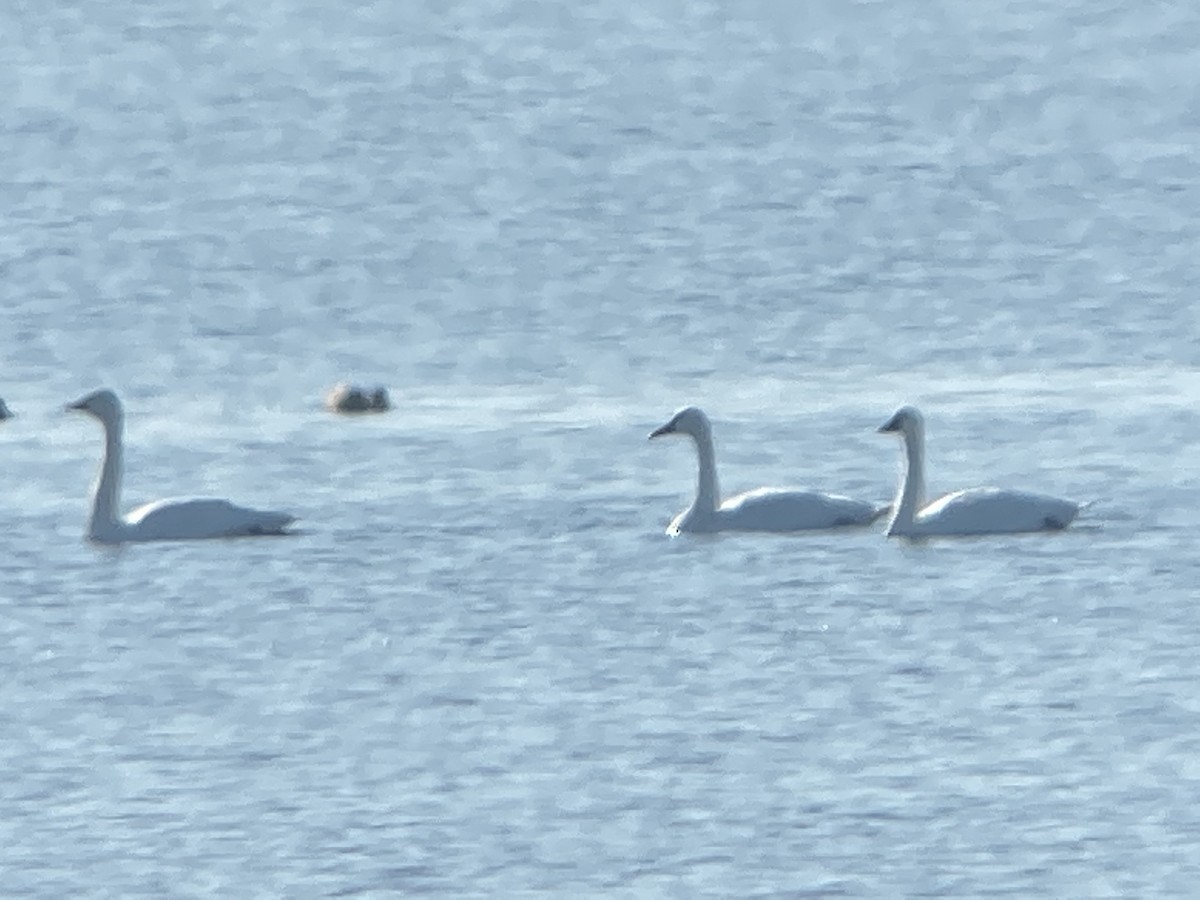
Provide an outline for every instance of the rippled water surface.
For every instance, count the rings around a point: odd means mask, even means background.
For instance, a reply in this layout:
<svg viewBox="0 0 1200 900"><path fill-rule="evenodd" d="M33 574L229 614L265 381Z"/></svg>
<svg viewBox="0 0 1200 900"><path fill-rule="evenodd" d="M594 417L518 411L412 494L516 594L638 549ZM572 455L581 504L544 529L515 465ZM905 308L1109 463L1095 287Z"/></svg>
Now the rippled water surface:
<svg viewBox="0 0 1200 900"><path fill-rule="evenodd" d="M1200 63L1200 12L1185 3L695 2L557 4L532 0L383 4L125 2L18 4L0 10L4 232L0 233L0 392L19 415L0 429L6 473L0 628L1 859L6 894L52 896L300 896L433 893L451 896L1163 896L1192 894L1200 874L1200 621L1195 526L1200 498L1199 114L1190 85ZM919 404L927 416L933 490L997 483L1097 501L1065 534L905 544L869 530L838 534L667 539L662 530L694 490L695 462L687 443L645 439L680 404L702 404L713 419L724 488L801 484L883 501L895 490L898 445L873 431L901 401ZM81 539L101 434L61 405L100 384L117 388L127 404L126 502L203 493L296 512L303 528L294 538L96 548ZM395 412L347 421L320 409L321 392L341 378L390 387Z"/></svg>

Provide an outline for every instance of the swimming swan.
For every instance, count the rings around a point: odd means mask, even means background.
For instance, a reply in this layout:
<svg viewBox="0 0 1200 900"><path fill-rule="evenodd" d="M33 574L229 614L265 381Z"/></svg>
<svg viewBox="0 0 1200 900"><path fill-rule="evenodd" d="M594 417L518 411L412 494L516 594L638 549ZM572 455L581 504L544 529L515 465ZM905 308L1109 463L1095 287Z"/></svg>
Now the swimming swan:
<svg viewBox="0 0 1200 900"><path fill-rule="evenodd" d="M924 420L917 408L906 406L897 410L878 430L882 433L899 433L904 440L907 462L886 534L906 537L1021 533L1065 529L1082 508L1080 503L1045 495L990 487L974 488L954 492L926 505L924 469Z"/></svg>
<svg viewBox="0 0 1200 900"><path fill-rule="evenodd" d="M119 512L120 486L123 464L123 411L120 399L110 390L102 388L68 405L66 409L84 412L99 420L105 431L105 455L93 496L93 504L87 535L93 541L108 543L143 541L201 539L240 536L283 534L296 517L286 513L248 509L217 499L170 499L157 501L138 507L123 517Z"/></svg>
<svg viewBox="0 0 1200 900"><path fill-rule="evenodd" d="M699 459L699 474L697 494L694 502L671 522L666 533L674 535L684 532L751 531L786 532L866 525L885 512L886 508L842 496L808 491L761 488L737 495L721 502L716 472L714 447L710 421L699 407L682 408L665 424L651 432L649 439L671 434L686 434L694 440Z"/></svg>

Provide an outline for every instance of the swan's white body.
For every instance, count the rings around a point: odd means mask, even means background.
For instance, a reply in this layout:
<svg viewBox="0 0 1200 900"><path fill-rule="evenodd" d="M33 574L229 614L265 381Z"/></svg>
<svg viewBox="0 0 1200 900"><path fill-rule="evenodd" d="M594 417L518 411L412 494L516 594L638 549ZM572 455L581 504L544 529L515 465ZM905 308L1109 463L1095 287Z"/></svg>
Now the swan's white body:
<svg viewBox="0 0 1200 900"><path fill-rule="evenodd" d="M720 498L711 425L706 415L697 407L685 407L677 412L668 422L651 433L651 439L670 434L683 434L692 437L697 450L699 466L697 495L691 506L675 517L667 529L667 534L737 531L792 532L867 525L886 511L884 507L838 495L809 491L769 488L760 488L734 496L722 502Z"/></svg>
<svg viewBox="0 0 1200 900"><path fill-rule="evenodd" d="M924 451L924 419L914 407L901 407L878 431L899 433L904 440L907 462L887 530L889 536L921 537L926 536L961 536L1018 533L1061 530L1071 523L1081 508L1079 503L1047 495L992 487L971 488L946 495L931 503L925 502Z"/></svg>
<svg viewBox="0 0 1200 900"><path fill-rule="evenodd" d="M90 540L106 543L201 539L258 535L283 534L296 517L286 513L242 508L222 499L167 499L145 504L122 516L119 510L123 457L123 409L117 396L110 390L99 390L69 405L66 409L82 411L98 419L104 428L106 442L104 459L93 495L93 503L87 534Z"/></svg>

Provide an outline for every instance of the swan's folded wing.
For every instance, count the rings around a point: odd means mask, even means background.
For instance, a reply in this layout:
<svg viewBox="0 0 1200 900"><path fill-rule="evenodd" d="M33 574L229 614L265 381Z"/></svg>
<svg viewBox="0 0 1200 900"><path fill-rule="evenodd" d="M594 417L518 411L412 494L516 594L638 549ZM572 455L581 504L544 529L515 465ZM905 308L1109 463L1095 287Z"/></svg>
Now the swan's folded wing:
<svg viewBox="0 0 1200 900"><path fill-rule="evenodd" d="M876 518L880 510L873 504L839 495L811 491L771 488L760 488L730 498L720 505L719 513L726 522L725 527L742 530L785 531L815 530L868 524Z"/></svg>
<svg viewBox="0 0 1200 900"><path fill-rule="evenodd" d="M125 518L128 527L137 530L139 539L182 539L272 534L281 534L296 518L289 513L257 510L238 506L222 499L196 498L174 498L151 502L133 510Z"/></svg>
<svg viewBox="0 0 1200 900"><path fill-rule="evenodd" d="M1073 520L1078 511L1078 503L1047 495L1024 491L989 487L962 490L946 495L924 507L917 516L917 522L931 526L936 525L940 533L967 534L1011 533L1063 529Z"/></svg>

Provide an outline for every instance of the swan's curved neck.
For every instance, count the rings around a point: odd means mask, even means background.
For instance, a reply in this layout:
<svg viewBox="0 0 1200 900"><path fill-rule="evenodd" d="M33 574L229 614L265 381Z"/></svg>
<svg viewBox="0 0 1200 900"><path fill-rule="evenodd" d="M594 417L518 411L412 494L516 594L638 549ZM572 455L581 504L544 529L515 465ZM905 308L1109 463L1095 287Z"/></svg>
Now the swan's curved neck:
<svg viewBox="0 0 1200 900"><path fill-rule="evenodd" d="M692 509L696 512L704 514L715 514L720 498L715 459L715 449L711 433L704 432L693 435L698 455L699 467L697 493Z"/></svg>
<svg viewBox="0 0 1200 900"><path fill-rule="evenodd" d="M894 502L892 518L888 530L890 534L912 527L916 515L924 504L926 496L924 466L924 431L918 427L903 433L905 446L906 462L897 496Z"/></svg>
<svg viewBox="0 0 1200 900"><path fill-rule="evenodd" d="M94 537L103 537L119 530L121 523L119 509L121 480L123 465L123 422L118 420L103 422L105 437L105 454L93 494L93 506L88 532Z"/></svg>

